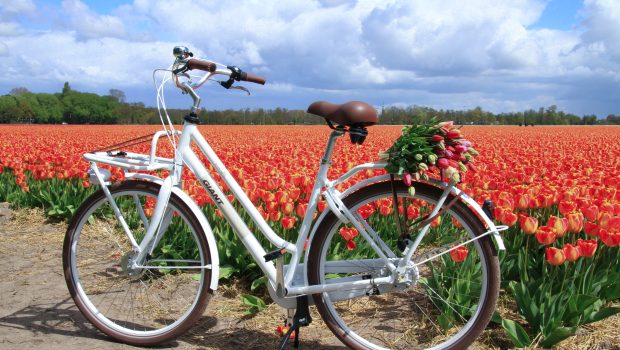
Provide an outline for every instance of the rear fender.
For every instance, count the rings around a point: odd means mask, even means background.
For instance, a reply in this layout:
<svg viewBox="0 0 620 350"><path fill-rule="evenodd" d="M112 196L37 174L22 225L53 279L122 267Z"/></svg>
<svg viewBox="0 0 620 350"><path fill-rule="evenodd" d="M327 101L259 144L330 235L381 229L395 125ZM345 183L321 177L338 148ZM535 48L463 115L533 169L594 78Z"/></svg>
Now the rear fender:
<svg viewBox="0 0 620 350"><path fill-rule="evenodd" d="M455 196L460 196L462 202L469 206L477 215L482 220L486 227L493 237L499 250L505 250L505 246L498 229L491 219L490 220L476 201L464 192L454 186L450 192ZM390 181L391 178L389 174L369 178L356 184L340 194L340 198L343 199L352 193L363 187L380 182ZM313 227L307 241L312 242L317 229L330 211L325 209L317 219ZM447 183L434 179L430 179L426 181L443 190L449 185ZM306 249L304 261L308 261L308 255L310 249ZM307 277L305 281L308 284ZM305 272L304 276L308 276Z"/></svg>

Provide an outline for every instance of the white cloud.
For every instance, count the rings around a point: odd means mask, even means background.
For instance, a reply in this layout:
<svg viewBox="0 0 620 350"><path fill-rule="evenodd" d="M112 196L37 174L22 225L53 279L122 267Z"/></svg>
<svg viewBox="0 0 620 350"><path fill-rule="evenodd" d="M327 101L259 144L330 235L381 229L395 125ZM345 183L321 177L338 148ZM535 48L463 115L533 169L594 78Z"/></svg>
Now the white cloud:
<svg viewBox="0 0 620 350"><path fill-rule="evenodd" d="M124 23L117 16L104 15L99 15L90 10L87 5L78 0L64 0L62 3L62 10L64 17L64 25L76 32L79 38L88 39L96 39L104 37L128 38Z"/></svg>
<svg viewBox="0 0 620 350"><path fill-rule="evenodd" d="M616 0L586 0L581 14L583 22L569 30L554 30L531 26L539 20L548 0L478 0L412 1L408 0L370 1L322 0L197 2L188 0L137 0L113 10L110 15L96 13L80 0L64 0L58 13L64 18L63 30L28 31L13 19L0 22L0 50L9 56L0 57L0 68L22 80L34 75L39 80L80 82L84 87L150 88L151 69L168 66L172 61L171 48L176 45L188 45L196 55L266 75L273 88L253 89L253 96L263 98L267 107L287 102L285 107L302 108L313 98L365 99L374 105L404 103L449 108L480 106L497 111L538 107L542 104L553 103L571 112L586 113L594 108L603 113L619 113L620 104L608 96L620 96L620 2ZM8 1L0 0L1 18L16 18L16 13L33 15L32 1L24 1L8 14ZM27 56L20 47L29 47L45 53L45 57ZM600 91L602 86L608 91L605 97L597 97L587 91Z"/></svg>
<svg viewBox="0 0 620 350"><path fill-rule="evenodd" d="M36 7L34 3L30 0L0 0L0 11L3 15L7 16L22 15L33 15L36 11Z"/></svg>

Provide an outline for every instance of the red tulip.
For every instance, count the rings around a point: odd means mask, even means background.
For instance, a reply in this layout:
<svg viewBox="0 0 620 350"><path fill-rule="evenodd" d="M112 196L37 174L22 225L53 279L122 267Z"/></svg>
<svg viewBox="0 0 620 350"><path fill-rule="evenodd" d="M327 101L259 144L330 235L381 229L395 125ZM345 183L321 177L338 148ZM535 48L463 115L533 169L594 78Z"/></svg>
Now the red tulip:
<svg viewBox="0 0 620 350"><path fill-rule="evenodd" d="M439 158L437 161L437 166L442 169L446 169L451 166L450 165L449 160L445 158Z"/></svg>
<svg viewBox="0 0 620 350"><path fill-rule="evenodd" d="M596 240L586 240L578 239L577 241L577 245L579 249L580 255L584 257L592 257L596 251L597 247L597 243Z"/></svg>
<svg viewBox="0 0 620 350"><path fill-rule="evenodd" d="M579 248L577 245L565 244L564 245L562 249L566 258L569 262L573 262L577 260L580 256L580 253Z"/></svg>
<svg viewBox="0 0 620 350"><path fill-rule="evenodd" d="M614 247L620 244L620 232L609 231L601 228L599 231L599 237L602 242L606 245L610 247Z"/></svg>
<svg viewBox="0 0 620 350"><path fill-rule="evenodd" d="M434 142L440 142L444 141L444 137L441 135L439 135L435 134L437 135L432 135L432 137L431 137Z"/></svg>
<svg viewBox="0 0 620 350"><path fill-rule="evenodd" d="M407 187L411 186L412 182L412 175L409 173L405 173L403 177L403 181L404 183Z"/></svg>
<svg viewBox="0 0 620 350"><path fill-rule="evenodd" d="M449 252L449 253L453 261L457 263L461 263L462 262L467 258L468 254L468 250L466 246L461 246Z"/></svg>
<svg viewBox="0 0 620 350"><path fill-rule="evenodd" d="M511 226L515 225L518 219L518 217L514 212L510 211L504 211L502 217L501 215L500 220L504 225Z"/></svg>
<svg viewBox="0 0 620 350"><path fill-rule="evenodd" d="M455 129L448 131L447 136L450 139L457 139L461 137L461 133L458 129Z"/></svg>
<svg viewBox="0 0 620 350"><path fill-rule="evenodd" d="M596 224L591 223L589 222L585 222L584 226L584 230L587 235L595 237L599 235L599 226Z"/></svg>
<svg viewBox="0 0 620 350"><path fill-rule="evenodd" d="M369 218L375 211L375 210L372 204L368 203L363 206L359 208L358 207L358 212L361 217L365 220Z"/></svg>
<svg viewBox="0 0 620 350"><path fill-rule="evenodd" d="M546 258L548 263L552 265L557 266L561 265L565 262L566 258L566 257L562 249L560 249L553 247L549 247L547 248L546 249Z"/></svg>
<svg viewBox="0 0 620 350"><path fill-rule="evenodd" d="M356 248L356 244L353 240L349 240L348 242L347 240L347 249L350 251L355 249Z"/></svg>
<svg viewBox="0 0 620 350"><path fill-rule="evenodd" d="M348 228L344 227L339 230L339 233L345 240L349 241L351 240L358 235L358 231L354 228Z"/></svg>
<svg viewBox="0 0 620 350"><path fill-rule="evenodd" d="M554 228L546 226L542 226L537 229L536 233L536 237L539 243L543 245L548 245L552 244L555 240L557 236L557 233L556 233Z"/></svg>
<svg viewBox="0 0 620 350"><path fill-rule="evenodd" d="M565 216L569 213L575 210L576 210L577 205L575 202L569 201L561 201L558 205L559 210L561 214Z"/></svg>
<svg viewBox="0 0 620 350"><path fill-rule="evenodd" d="M585 217L588 221L594 221L598 220L599 212L598 206L594 205L591 205L583 210L583 213Z"/></svg>
<svg viewBox="0 0 620 350"><path fill-rule="evenodd" d="M538 219L533 217L526 217L521 223L521 228L524 233L530 235L536 233L538 226Z"/></svg>

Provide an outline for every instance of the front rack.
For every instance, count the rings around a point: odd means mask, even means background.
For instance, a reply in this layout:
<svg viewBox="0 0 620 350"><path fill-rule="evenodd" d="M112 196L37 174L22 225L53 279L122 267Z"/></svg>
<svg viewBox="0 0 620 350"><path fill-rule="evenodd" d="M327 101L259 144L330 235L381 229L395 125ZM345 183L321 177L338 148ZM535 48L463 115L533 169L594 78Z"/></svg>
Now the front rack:
<svg viewBox="0 0 620 350"><path fill-rule="evenodd" d="M97 151L84 154L84 158L90 162L105 164L122 168L126 170L143 171L168 170L172 170L174 166L174 160L171 158L160 157L156 155L157 145L160 137L164 135L180 135L180 131L171 132L162 130L155 133L152 139L150 153L149 155L130 152L125 152L121 150L115 150L113 146L108 147L109 151ZM121 143L120 147L126 143Z"/></svg>

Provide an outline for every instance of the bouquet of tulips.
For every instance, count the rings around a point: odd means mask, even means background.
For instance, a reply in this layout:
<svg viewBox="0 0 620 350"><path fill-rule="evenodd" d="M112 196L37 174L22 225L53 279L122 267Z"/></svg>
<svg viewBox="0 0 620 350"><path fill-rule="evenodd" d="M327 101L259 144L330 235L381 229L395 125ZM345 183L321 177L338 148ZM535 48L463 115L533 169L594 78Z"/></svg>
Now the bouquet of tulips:
<svg viewBox="0 0 620 350"><path fill-rule="evenodd" d="M438 123L434 119L428 124L403 127L402 134L386 152L380 153L380 159L388 161L385 170L390 173L402 176L406 185L410 187L410 191L414 191L411 182L415 179L428 179L428 171L440 170L443 177L455 183L460 182L462 176L468 169L474 172L477 171L472 163L478 153L472 146L472 142L464 138L460 128L454 125L452 121Z"/></svg>

